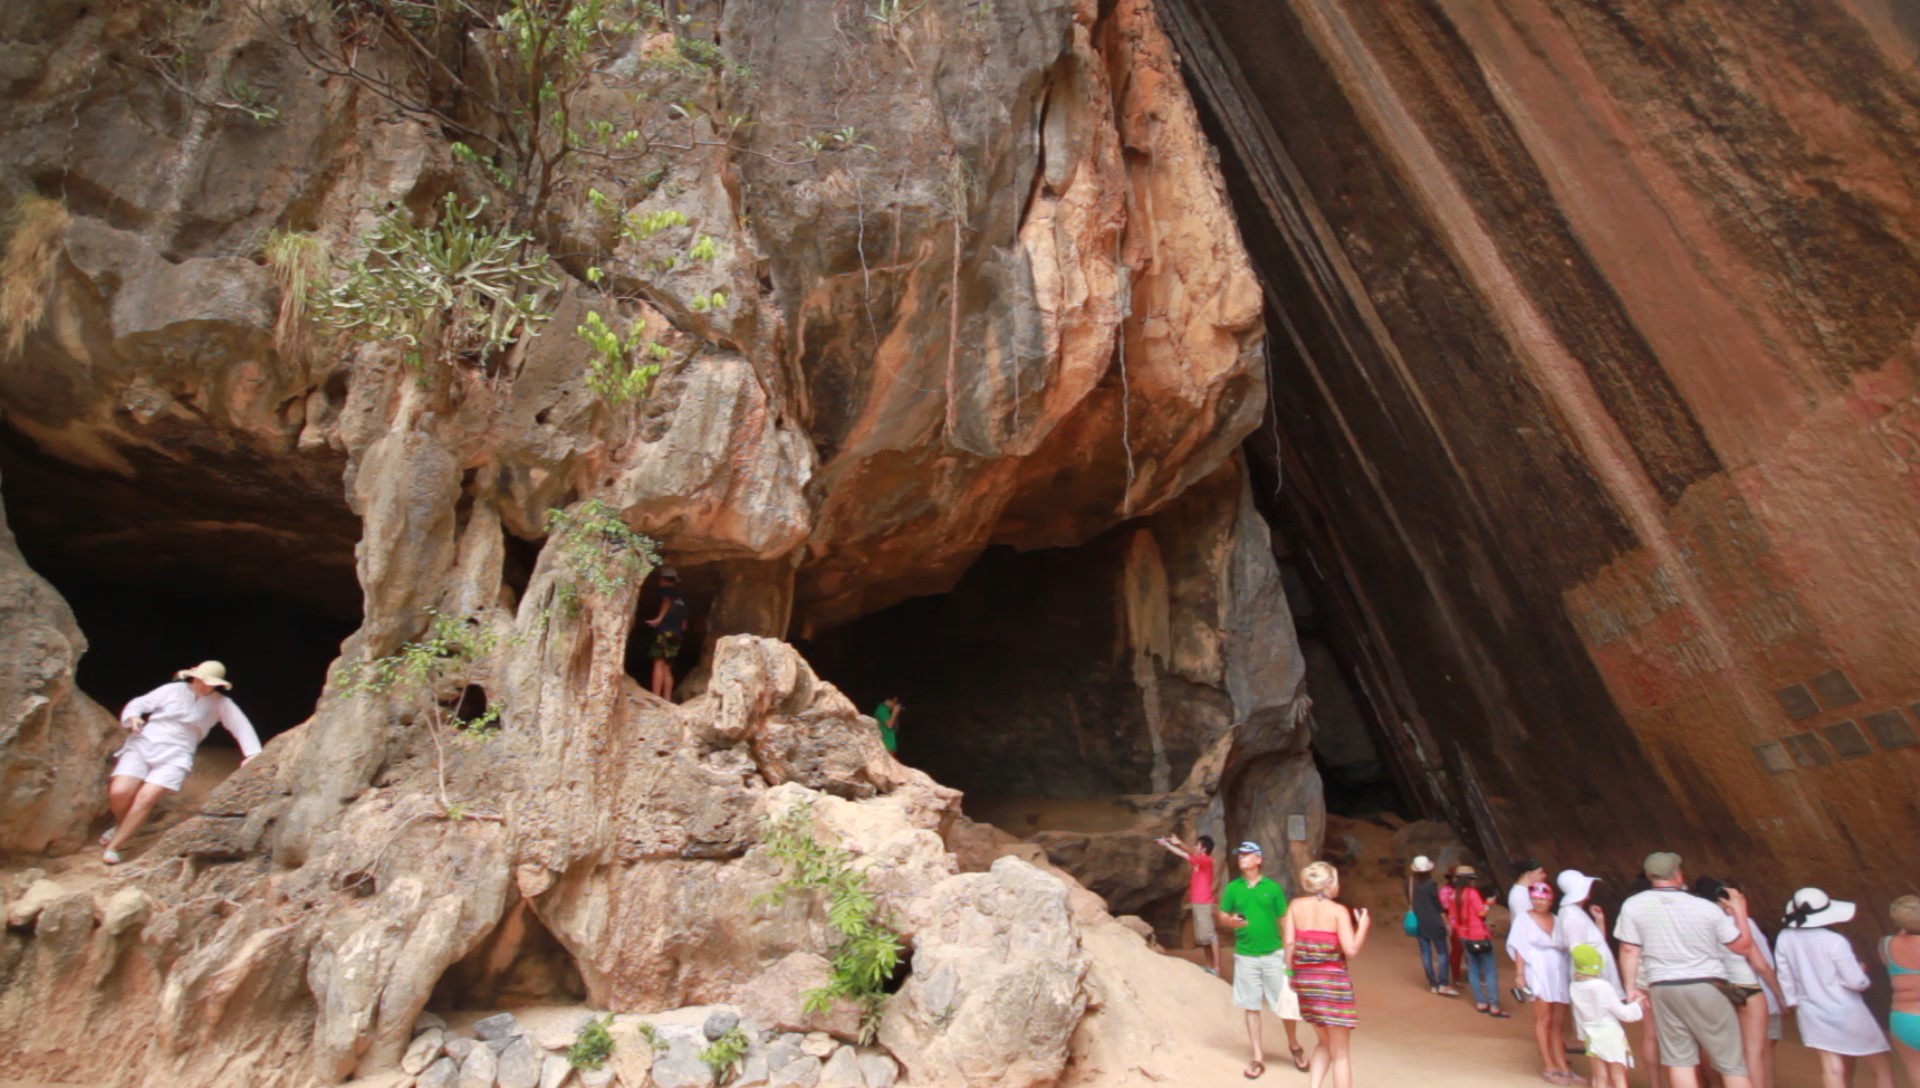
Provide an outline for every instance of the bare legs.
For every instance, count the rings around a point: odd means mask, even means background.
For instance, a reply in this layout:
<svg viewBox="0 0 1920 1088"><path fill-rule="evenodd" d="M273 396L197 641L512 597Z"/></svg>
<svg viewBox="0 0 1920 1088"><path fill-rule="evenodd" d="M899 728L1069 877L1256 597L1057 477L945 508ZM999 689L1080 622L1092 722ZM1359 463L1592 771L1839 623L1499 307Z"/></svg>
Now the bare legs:
<svg viewBox="0 0 1920 1088"><path fill-rule="evenodd" d="M1682 1088L1671 1080L1671 1070L1661 1064L1658 1034L1655 1022L1655 1014L1650 1010L1642 1019L1641 1034L1642 1053L1646 1055L1652 1088L1662 1088L1663 1083L1670 1085L1674 1088ZM1697 1088L1697 1084L1687 1088Z"/></svg>
<svg viewBox="0 0 1920 1088"><path fill-rule="evenodd" d="M147 819L158 800L164 795L173 791L166 787L131 776L119 775L111 777L109 785L109 805L116 822L116 831L106 850L117 851L134 836Z"/></svg>
<svg viewBox="0 0 1920 1088"><path fill-rule="evenodd" d="M1772 1045L1768 1037L1768 1006L1763 996L1755 995L1747 1000L1737 1011L1742 1036L1743 1050L1750 1078L1755 1088L1773 1088L1772 1065Z"/></svg>
<svg viewBox="0 0 1920 1088"><path fill-rule="evenodd" d="M1543 1071L1548 1074L1571 1074L1566 1058L1564 1040L1565 1015L1569 1006L1537 999L1533 1002L1534 1012L1534 1033L1537 1047L1543 1062Z"/></svg>
<svg viewBox="0 0 1920 1088"><path fill-rule="evenodd" d="M1309 1088L1322 1088L1330 1071L1334 1088L1351 1088L1352 1078L1350 1055L1351 1028L1327 1026L1315 1023L1314 1027L1319 1040L1309 1061Z"/></svg>
<svg viewBox="0 0 1920 1088"><path fill-rule="evenodd" d="M1245 1015L1246 1027L1252 1050L1252 1064L1248 1067L1259 1066L1264 1067L1264 1054L1261 1033L1261 1014L1259 1010L1246 1010Z"/></svg>
<svg viewBox="0 0 1920 1088"><path fill-rule="evenodd" d="M671 664L666 658L655 658L652 666L651 689L653 694L671 702L675 682Z"/></svg>
<svg viewBox="0 0 1920 1088"><path fill-rule="evenodd" d="M1920 1052L1908 1046L1895 1037L1892 1042L1894 1052L1898 1057L1906 1072L1909 1085L1920 1088ZM1757 1084L1755 1088L1762 1088ZM1770 1084L1764 1088L1771 1088Z"/></svg>

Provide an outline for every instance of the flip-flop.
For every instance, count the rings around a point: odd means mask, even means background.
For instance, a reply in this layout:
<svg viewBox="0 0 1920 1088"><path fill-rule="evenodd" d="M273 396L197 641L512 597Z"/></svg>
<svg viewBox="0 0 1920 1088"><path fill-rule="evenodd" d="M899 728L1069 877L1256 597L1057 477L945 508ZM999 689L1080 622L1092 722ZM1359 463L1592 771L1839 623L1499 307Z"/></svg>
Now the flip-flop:
<svg viewBox="0 0 1920 1088"><path fill-rule="evenodd" d="M103 856L103 861L106 865L110 866L119 865L122 861L121 855L115 850L109 849L104 851Z"/></svg>
<svg viewBox="0 0 1920 1088"><path fill-rule="evenodd" d="M1488 1015L1494 1018L1505 1019L1510 1019L1512 1015L1496 1008L1488 1011Z"/></svg>
<svg viewBox="0 0 1920 1088"><path fill-rule="evenodd" d="M1257 1079L1264 1074L1265 1068L1263 1063L1259 1062L1252 1062L1243 1072L1243 1078L1250 1080Z"/></svg>
<svg viewBox="0 0 1920 1088"><path fill-rule="evenodd" d="M1293 1063L1297 1071L1305 1072L1309 1070L1310 1066L1303 1048L1297 1046L1289 1047Z"/></svg>

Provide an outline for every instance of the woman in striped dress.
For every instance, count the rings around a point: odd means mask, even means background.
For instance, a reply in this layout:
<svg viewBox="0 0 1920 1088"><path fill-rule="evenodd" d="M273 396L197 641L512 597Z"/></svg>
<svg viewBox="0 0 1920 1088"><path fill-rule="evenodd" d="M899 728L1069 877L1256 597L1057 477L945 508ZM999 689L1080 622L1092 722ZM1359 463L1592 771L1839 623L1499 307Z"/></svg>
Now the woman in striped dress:
<svg viewBox="0 0 1920 1088"><path fill-rule="evenodd" d="M1334 1088L1351 1088L1350 1033L1357 1024L1357 1009L1346 961L1360 952L1370 930L1371 919L1366 908L1351 910L1337 902L1339 883L1336 868L1324 862L1315 862L1302 869L1299 880L1304 894L1290 904L1283 922L1283 935L1302 1018L1313 1025L1319 1040L1311 1056L1309 1088L1321 1088L1331 1071Z"/></svg>

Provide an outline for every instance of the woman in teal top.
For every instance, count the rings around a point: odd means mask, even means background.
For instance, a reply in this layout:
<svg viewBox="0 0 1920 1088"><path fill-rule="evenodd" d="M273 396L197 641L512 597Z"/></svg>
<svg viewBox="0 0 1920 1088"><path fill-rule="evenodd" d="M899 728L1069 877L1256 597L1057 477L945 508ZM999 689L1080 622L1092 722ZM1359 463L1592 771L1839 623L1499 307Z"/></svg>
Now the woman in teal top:
<svg viewBox="0 0 1920 1088"><path fill-rule="evenodd" d="M1909 895L1898 898L1890 905L1889 914L1898 931L1896 935L1882 939L1880 953L1892 984L1892 1009L1889 1015L1889 1031L1897 1054L1905 1067L1910 1084L1920 1085L1920 897Z"/></svg>

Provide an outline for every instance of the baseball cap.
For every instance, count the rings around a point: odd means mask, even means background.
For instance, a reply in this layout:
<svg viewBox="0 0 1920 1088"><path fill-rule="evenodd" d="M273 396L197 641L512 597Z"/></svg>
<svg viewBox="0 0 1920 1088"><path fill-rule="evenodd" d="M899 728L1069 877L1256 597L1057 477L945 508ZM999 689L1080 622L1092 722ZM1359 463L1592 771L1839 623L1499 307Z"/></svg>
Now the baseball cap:
<svg viewBox="0 0 1920 1088"><path fill-rule="evenodd" d="M1593 945L1583 943L1572 947L1571 958L1575 974L1584 977L1598 976L1604 971L1604 962L1600 953Z"/></svg>
<svg viewBox="0 0 1920 1088"><path fill-rule="evenodd" d="M1682 858L1676 853L1662 851L1649 854L1643 864L1643 870L1646 876L1652 879L1671 879L1681 870Z"/></svg>
<svg viewBox="0 0 1920 1088"><path fill-rule="evenodd" d="M1250 841L1243 841L1236 850L1236 855L1259 855L1263 856L1263 851L1259 845Z"/></svg>

